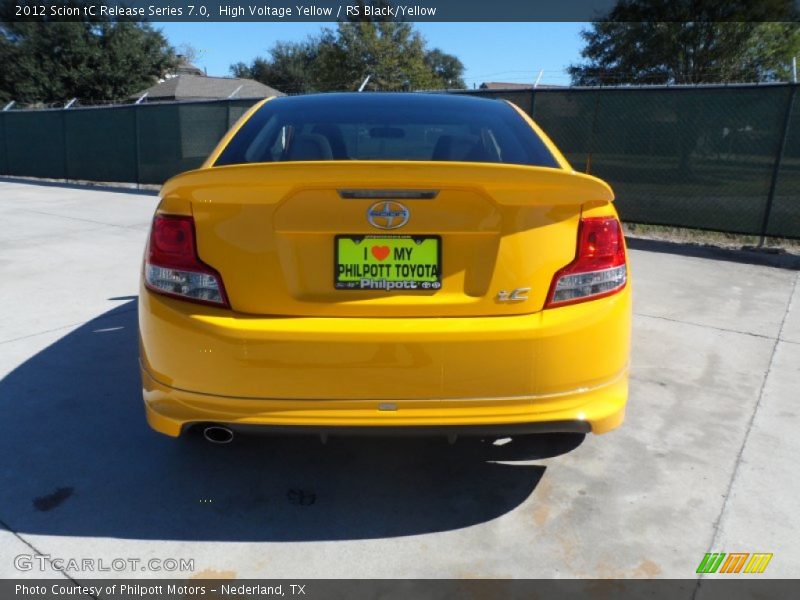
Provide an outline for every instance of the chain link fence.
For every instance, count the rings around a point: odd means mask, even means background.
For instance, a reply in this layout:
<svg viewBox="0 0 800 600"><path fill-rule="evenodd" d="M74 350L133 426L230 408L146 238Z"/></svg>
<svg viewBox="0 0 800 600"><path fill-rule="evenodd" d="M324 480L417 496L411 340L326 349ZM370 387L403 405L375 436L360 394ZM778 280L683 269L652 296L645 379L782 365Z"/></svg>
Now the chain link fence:
<svg viewBox="0 0 800 600"><path fill-rule="evenodd" d="M684 227L743 234L800 239L800 107L795 99L797 85L775 85L645 88L577 88L466 92L481 96L508 99L533 116L566 155L575 169L604 178L615 188L620 216L627 222ZM256 100L234 100L149 104L109 107L0 112L0 174L58 179L159 184L174 174L199 166L225 132Z"/></svg>
<svg viewBox="0 0 800 600"><path fill-rule="evenodd" d="M31 110L15 110L0 112L0 175L25 176L68 180L160 184L173 175L199 166L224 134L258 98L202 102L157 103L104 107Z"/></svg>
<svg viewBox="0 0 800 600"><path fill-rule="evenodd" d="M740 87L536 90L532 114L565 153L575 169L601 177L611 183L618 198L617 207L623 219L630 222L697 228L735 233L800 238L800 113L795 101L795 85Z"/></svg>

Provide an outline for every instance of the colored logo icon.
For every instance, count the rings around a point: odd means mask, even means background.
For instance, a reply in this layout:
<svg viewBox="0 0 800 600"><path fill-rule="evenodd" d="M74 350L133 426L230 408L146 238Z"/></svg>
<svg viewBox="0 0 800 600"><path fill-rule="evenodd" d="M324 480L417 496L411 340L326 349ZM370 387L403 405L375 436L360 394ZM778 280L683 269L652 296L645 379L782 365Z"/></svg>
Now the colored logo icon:
<svg viewBox="0 0 800 600"><path fill-rule="evenodd" d="M703 574L737 574L741 573L748 574L759 574L764 572L773 556L773 553L706 553L704 557L697 568L696 573Z"/></svg>

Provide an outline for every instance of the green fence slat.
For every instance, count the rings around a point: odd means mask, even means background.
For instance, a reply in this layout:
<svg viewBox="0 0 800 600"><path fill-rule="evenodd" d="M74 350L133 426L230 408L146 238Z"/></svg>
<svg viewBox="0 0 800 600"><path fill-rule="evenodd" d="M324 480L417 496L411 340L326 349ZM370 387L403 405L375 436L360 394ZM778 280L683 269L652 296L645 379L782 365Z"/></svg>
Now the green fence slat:
<svg viewBox="0 0 800 600"><path fill-rule="evenodd" d="M517 105L527 114L531 115L533 107L532 102L533 98L531 90L470 90L457 93L463 93L467 95L473 95L487 98L507 100Z"/></svg>
<svg viewBox="0 0 800 600"><path fill-rule="evenodd" d="M513 90L470 90L461 93L511 101L536 119L578 172L588 171L608 181L615 190L620 217L629 222L685 227L754 235L761 235L766 204L784 126L791 85L664 88L545 88ZM67 110L11 110L0 114L0 174L49 178L160 184L175 174L198 167L229 129L258 99L233 99L219 101L147 104L119 107L75 108ZM765 234L800 239L800 102L795 103L789 116L784 155L777 172L773 202Z"/></svg>
<svg viewBox="0 0 800 600"><path fill-rule="evenodd" d="M536 97L534 119L554 141L575 170L585 173L590 149L591 136L595 109L600 97L598 92L592 90L568 91L542 91L536 90Z"/></svg>
<svg viewBox="0 0 800 600"><path fill-rule="evenodd" d="M765 234L769 236L786 237L800 237L800 97L797 97L793 105L789 120L784 152L778 173L770 216Z"/></svg>
<svg viewBox="0 0 800 600"><path fill-rule="evenodd" d="M8 166L8 141L5 126L5 112L0 111L0 175L9 175Z"/></svg>
<svg viewBox="0 0 800 600"><path fill-rule="evenodd" d="M536 120L562 149L577 170L584 170L588 154L591 149L591 173L610 182L617 195L617 207L624 221L707 229L755 235L759 234L789 91L789 86L764 86L760 87L565 90L561 91L537 90ZM595 123L594 136L590 136L594 107L600 108ZM800 237L800 227L786 234ZM593 96L601 98L596 105Z"/></svg>
<svg viewBox="0 0 800 600"><path fill-rule="evenodd" d="M66 178L64 159L64 141L61 110L43 110L41 111L7 111L4 116L6 134L8 138L8 175L62 179Z"/></svg>
<svg viewBox="0 0 800 600"><path fill-rule="evenodd" d="M67 170L71 179L80 180L115 182L136 182L135 157L135 127L133 107L116 107L99 110L91 108L69 109L64 114L66 127L67 147Z"/></svg>
<svg viewBox="0 0 800 600"><path fill-rule="evenodd" d="M231 100L229 103L229 122L228 124L229 128L233 126L245 112L251 108L258 100Z"/></svg>
<svg viewBox="0 0 800 600"><path fill-rule="evenodd" d="M777 145L780 138L788 91L788 87L758 89L664 90L656 95L645 89L628 95L622 90L605 92L598 119L597 148L593 163L593 173L612 182L619 198L618 207L623 218L630 221L715 229L746 234L758 234L761 228Z"/></svg>
<svg viewBox="0 0 800 600"><path fill-rule="evenodd" d="M141 183L162 183L167 179L179 173L199 167L227 130L228 126L227 105L223 102L211 102L207 103L192 103L140 106L139 119L139 170Z"/></svg>

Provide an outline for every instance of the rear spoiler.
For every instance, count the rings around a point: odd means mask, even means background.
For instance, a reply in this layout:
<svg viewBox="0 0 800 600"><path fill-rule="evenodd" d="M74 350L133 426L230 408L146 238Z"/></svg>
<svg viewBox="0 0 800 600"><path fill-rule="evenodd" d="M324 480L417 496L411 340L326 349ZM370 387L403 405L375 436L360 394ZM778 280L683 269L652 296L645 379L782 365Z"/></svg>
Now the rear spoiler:
<svg viewBox="0 0 800 600"><path fill-rule="evenodd" d="M481 191L493 201L503 205L580 205L591 201L612 202L615 196L608 184L592 176L565 169L491 163L390 161L316 161L305 162L256 163L203 168L176 176L165 183L161 193L162 197L177 195L190 198L193 190L200 188L234 187L241 191L251 188L270 192L253 198L253 202L277 202L296 191L313 189L336 190L339 194L356 191L360 193L349 197L369 195L387 198L397 191L397 199L414 200L414 194L421 200L431 199L441 190L467 189ZM215 194L213 202L225 203L225 196ZM237 194L237 202L242 203L241 195Z"/></svg>

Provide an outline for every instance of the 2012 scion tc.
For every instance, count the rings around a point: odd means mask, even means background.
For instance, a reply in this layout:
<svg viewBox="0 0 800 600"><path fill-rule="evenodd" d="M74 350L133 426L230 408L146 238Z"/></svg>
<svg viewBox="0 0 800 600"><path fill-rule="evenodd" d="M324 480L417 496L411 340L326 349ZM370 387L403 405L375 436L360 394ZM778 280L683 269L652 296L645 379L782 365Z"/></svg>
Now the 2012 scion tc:
<svg viewBox="0 0 800 600"><path fill-rule="evenodd" d="M255 105L222 140L201 168L176 176L164 184L145 253L140 301L141 368L146 414L152 428L175 437L191 426L203 426L209 439L225 442L241 427L329 433L340 431L518 434L546 431L607 432L622 423L627 396L631 301L625 245L609 185L573 170L552 142L526 114L510 103L457 95L429 94L354 93L273 98Z"/></svg>

